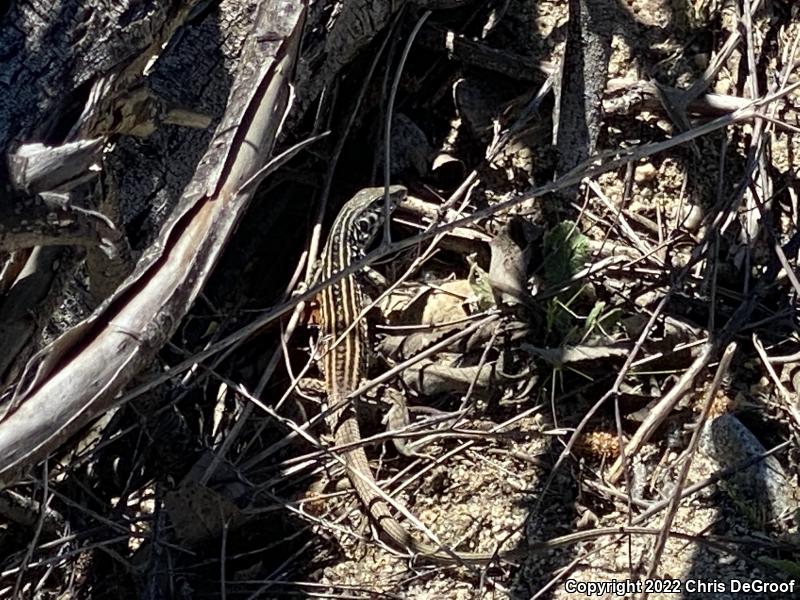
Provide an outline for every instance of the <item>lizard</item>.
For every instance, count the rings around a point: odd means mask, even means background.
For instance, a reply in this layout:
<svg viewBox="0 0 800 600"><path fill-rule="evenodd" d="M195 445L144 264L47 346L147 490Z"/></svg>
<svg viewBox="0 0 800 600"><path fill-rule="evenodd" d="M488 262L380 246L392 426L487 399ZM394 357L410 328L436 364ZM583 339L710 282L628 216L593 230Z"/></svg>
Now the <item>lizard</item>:
<svg viewBox="0 0 800 600"><path fill-rule="evenodd" d="M463 553L439 548L429 543L415 540L389 511L389 504L379 491L361 441L360 428L354 403L347 401L347 396L356 390L366 376L370 351L367 324L360 316L366 305L358 273L352 273L324 288L320 294L320 331L324 346L321 362L330 412L326 420L334 435L336 445L346 447L343 458L348 476L357 496L382 533L394 546L411 551L425 559L448 563L460 562L487 563L498 558L511 559L512 553ZM367 188L359 192L345 204L337 216L330 231L322 254L321 281L333 280L334 276L365 257L368 248L382 227L386 218L384 188ZM401 186L391 186L388 191L390 211L406 198L407 190Z"/></svg>

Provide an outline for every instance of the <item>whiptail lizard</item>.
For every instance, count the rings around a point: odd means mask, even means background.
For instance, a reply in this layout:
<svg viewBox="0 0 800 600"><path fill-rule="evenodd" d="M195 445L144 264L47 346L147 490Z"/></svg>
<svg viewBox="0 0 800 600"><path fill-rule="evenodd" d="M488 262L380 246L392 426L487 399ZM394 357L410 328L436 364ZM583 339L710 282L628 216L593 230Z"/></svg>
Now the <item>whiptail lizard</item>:
<svg viewBox="0 0 800 600"><path fill-rule="evenodd" d="M351 274L330 285L321 292L321 335L325 345L322 362L329 405L336 408L329 414L328 423L334 434L336 445L348 447L343 453L348 476L358 497L383 533L399 548L408 549L426 559L447 562L486 562L498 558L510 558L512 554L459 553L440 549L428 543L417 541L391 514L388 503L379 492L361 441L360 429L354 404L345 400L350 393L356 390L366 376L370 349L366 321L358 318L365 307L364 296L357 274ZM366 255L366 250L382 227L384 220L384 188L369 188L361 191L345 204L335 221L331 230L323 253L321 275L323 281L329 279ZM392 209L406 197L406 189L400 186L392 186L389 191Z"/></svg>

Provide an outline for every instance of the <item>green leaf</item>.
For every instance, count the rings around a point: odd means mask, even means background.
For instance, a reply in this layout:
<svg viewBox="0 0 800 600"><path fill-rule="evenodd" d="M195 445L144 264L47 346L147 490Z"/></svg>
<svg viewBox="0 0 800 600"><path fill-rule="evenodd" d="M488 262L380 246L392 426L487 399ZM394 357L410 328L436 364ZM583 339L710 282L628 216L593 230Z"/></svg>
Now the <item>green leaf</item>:
<svg viewBox="0 0 800 600"><path fill-rule="evenodd" d="M597 301L594 305L586 319L584 326L584 332L588 334L592 331L597 324L604 309L605 309L606 303L602 301Z"/></svg>
<svg viewBox="0 0 800 600"><path fill-rule="evenodd" d="M559 283L569 279L582 269L588 255L588 240L572 221L565 221L554 227L545 234L544 243L545 262L544 267L544 277L550 283Z"/></svg>
<svg viewBox="0 0 800 600"><path fill-rule="evenodd" d="M788 560L773 559L769 557L760 557L759 560L764 563L774 568L790 575L796 578L800 577L800 566L797 562Z"/></svg>
<svg viewBox="0 0 800 600"><path fill-rule="evenodd" d="M470 254L465 258L470 266L468 281L476 298L479 309L484 310L495 306L495 301L491 286L489 282L489 274L478 265L475 254Z"/></svg>

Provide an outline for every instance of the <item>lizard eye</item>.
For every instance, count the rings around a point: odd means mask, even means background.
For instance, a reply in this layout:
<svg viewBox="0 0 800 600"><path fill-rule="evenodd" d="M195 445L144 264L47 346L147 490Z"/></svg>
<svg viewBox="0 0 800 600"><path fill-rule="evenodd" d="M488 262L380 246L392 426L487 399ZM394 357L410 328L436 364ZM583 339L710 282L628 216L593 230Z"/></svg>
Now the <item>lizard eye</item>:
<svg viewBox="0 0 800 600"><path fill-rule="evenodd" d="M355 234L361 244L368 244L377 231L377 226L380 221L380 217L377 213L368 212L359 217L355 223Z"/></svg>

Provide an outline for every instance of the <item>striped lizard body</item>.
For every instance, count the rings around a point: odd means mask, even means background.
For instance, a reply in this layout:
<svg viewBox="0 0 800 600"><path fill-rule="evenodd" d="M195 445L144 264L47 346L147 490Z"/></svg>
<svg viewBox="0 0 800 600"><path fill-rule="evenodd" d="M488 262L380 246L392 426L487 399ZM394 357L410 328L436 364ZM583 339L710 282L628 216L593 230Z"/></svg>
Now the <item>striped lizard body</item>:
<svg viewBox="0 0 800 600"><path fill-rule="evenodd" d="M321 333L325 346L322 363L329 406L334 407L327 420L334 434L336 446L347 446L343 453L348 476L357 495L380 529L396 547L411 550L425 558L445 562L487 562L496 557L491 554L445 552L430 544L417 541L408 532L391 514L388 504L379 492L361 441L361 435L355 406L344 399L359 387L366 375L370 349L366 321L360 316L365 307L364 295L357 273L345 276L321 291ZM369 188L361 191L345 204L335 221L331 230L323 253L321 278L324 282L364 257L368 247L382 227L384 220L384 188ZM392 209L406 197L406 189L400 186L392 186L389 191Z"/></svg>

